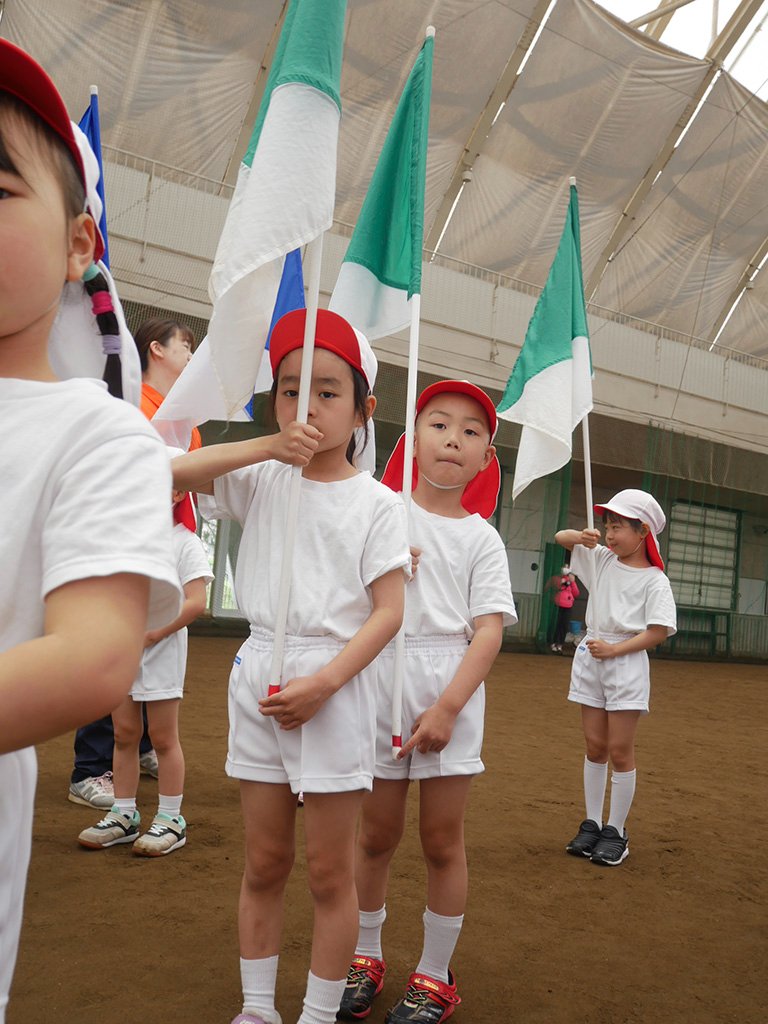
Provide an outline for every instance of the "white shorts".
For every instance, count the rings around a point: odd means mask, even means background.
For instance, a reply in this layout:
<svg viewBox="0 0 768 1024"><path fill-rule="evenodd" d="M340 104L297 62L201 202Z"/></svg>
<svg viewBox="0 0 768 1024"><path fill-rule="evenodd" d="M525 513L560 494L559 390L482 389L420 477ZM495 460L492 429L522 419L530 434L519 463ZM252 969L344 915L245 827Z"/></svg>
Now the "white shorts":
<svg viewBox="0 0 768 1024"><path fill-rule="evenodd" d="M155 701L182 698L186 668L188 642L187 637L187 629L183 628L150 647L145 649L137 677L130 690L130 696L137 702Z"/></svg>
<svg viewBox="0 0 768 1024"><path fill-rule="evenodd" d="M485 705L484 683L480 685L457 717L451 740L442 751L423 754L416 749L400 761L394 760L392 754L392 698L395 650L391 643L374 663L377 671L377 727L375 776L384 779L418 779L479 774L485 770L480 756L483 737ZM403 691L402 732L403 744L411 737L413 724L419 715L434 704L452 680L468 649L467 638L462 634L456 635L406 638Z"/></svg>
<svg viewBox="0 0 768 1024"><path fill-rule="evenodd" d="M31 845L34 799L37 774L37 764L34 748L28 748L0 755L0 1022L4 1021L17 953L22 922L24 896Z"/></svg>
<svg viewBox="0 0 768 1024"><path fill-rule="evenodd" d="M229 680L229 741L226 771L229 776L245 780L290 785L293 792L330 793L372 789L375 735L375 675L371 665L353 678L328 700L308 722L294 730L282 730L273 718L262 715L257 704L268 692L274 638L271 633L252 627L251 634L236 656ZM328 664L344 647L344 643L331 637L288 637L285 642L283 680L312 674Z"/></svg>
<svg viewBox="0 0 768 1024"><path fill-rule="evenodd" d="M577 646L573 659L568 700L609 711L638 710L647 713L649 709L650 686L649 659L646 651L635 652L602 661L593 658L586 645L586 640L593 638L588 634ZM624 634L600 634L600 638L608 643L618 643L637 634Z"/></svg>

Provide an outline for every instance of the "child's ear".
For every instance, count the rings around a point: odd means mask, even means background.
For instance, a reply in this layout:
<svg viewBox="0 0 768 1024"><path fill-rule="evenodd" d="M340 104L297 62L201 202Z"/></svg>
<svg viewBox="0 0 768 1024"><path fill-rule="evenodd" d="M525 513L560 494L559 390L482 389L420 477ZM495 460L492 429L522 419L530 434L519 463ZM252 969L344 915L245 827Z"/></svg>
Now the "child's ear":
<svg viewBox="0 0 768 1024"><path fill-rule="evenodd" d="M66 281L77 281L82 279L83 275L93 261L96 233L95 223L89 213L82 213L70 221L67 258L67 266Z"/></svg>
<svg viewBox="0 0 768 1024"><path fill-rule="evenodd" d="M489 445L485 453L481 467L481 471L485 470L494 458L496 454L496 449L494 445Z"/></svg>
<svg viewBox="0 0 768 1024"><path fill-rule="evenodd" d="M649 525L645 523L642 523L640 529L640 534L643 539L649 535L650 531Z"/></svg>
<svg viewBox="0 0 768 1024"><path fill-rule="evenodd" d="M376 396L368 395L365 400L366 412L366 421L372 418L377 402ZM359 427L363 426L363 422L359 414L357 414L355 426Z"/></svg>

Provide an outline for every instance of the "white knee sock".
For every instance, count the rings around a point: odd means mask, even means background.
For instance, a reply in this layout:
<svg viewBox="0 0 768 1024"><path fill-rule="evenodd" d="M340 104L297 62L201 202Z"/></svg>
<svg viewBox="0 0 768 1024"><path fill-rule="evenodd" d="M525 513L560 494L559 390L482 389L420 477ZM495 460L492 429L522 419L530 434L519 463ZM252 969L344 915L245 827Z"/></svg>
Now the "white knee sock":
<svg viewBox="0 0 768 1024"><path fill-rule="evenodd" d="M337 981L318 978L310 971L308 975L306 994L304 1000L302 1013L297 1024L335 1024L337 1015L346 983L346 977Z"/></svg>
<svg viewBox="0 0 768 1024"><path fill-rule="evenodd" d="M591 762L586 756L584 762L583 777L586 811L586 817L596 822L598 826L602 829L603 819L603 807L607 782L608 765Z"/></svg>
<svg viewBox="0 0 768 1024"><path fill-rule="evenodd" d="M115 798L113 805L113 810L117 810L122 815L126 817L132 817L136 810L136 797L131 798Z"/></svg>
<svg viewBox="0 0 768 1024"><path fill-rule="evenodd" d="M452 917L438 915L426 908L423 918L424 926L424 944L421 958L415 972L446 983L449 981L448 970L460 933L463 921L463 915Z"/></svg>
<svg viewBox="0 0 768 1024"><path fill-rule="evenodd" d="M279 957L276 955L271 957L249 960L240 958L240 969L243 994L243 1013L249 1013L262 1018L265 1024L283 1024L275 1008L275 997L276 979Z"/></svg>
<svg viewBox="0 0 768 1024"><path fill-rule="evenodd" d="M356 949L356 955L366 956L375 959L382 960L381 936L382 928L386 918L386 905L378 910L371 912L359 911L359 934Z"/></svg>
<svg viewBox="0 0 768 1024"><path fill-rule="evenodd" d="M162 814L172 818L180 816L183 794L172 796L158 794L158 814Z"/></svg>
<svg viewBox="0 0 768 1024"><path fill-rule="evenodd" d="M608 824L616 828L620 835L623 835L624 826L633 800L636 783L636 769L626 772L613 772L611 780L610 808Z"/></svg>

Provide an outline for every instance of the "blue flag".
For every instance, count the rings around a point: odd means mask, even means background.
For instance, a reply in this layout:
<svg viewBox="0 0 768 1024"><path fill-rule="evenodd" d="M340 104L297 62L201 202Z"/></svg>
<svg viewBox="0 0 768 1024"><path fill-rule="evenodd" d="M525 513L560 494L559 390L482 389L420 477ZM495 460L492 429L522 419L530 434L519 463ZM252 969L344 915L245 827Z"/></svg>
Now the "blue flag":
<svg viewBox="0 0 768 1024"><path fill-rule="evenodd" d="M278 320L286 313L305 307L305 297L301 257L300 250L296 249L286 255L284 265L270 324L263 360L268 364L269 360L268 350L272 331ZM245 412L253 420L253 398L245 407Z"/></svg>
<svg viewBox="0 0 768 1024"><path fill-rule="evenodd" d="M80 121L79 126L87 138L97 159L99 168L99 180L97 186L97 191L102 203L102 214L99 227L104 243L105 250L102 259L107 268L110 268L108 241L106 222L106 208L104 188L104 177L101 144L98 98L98 93L92 92L90 99L90 104Z"/></svg>

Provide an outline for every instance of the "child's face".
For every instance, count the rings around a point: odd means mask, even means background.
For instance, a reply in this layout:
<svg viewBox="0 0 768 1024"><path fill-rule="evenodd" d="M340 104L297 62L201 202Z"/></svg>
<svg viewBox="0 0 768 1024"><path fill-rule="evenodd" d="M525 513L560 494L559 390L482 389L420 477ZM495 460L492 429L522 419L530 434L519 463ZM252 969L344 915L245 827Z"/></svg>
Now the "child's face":
<svg viewBox="0 0 768 1024"><path fill-rule="evenodd" d="M614 514L606 516L605 529L605 536L606 546L614 552L620 559L629 557L640 549L649 530L644 524L639 528L624 518Z"/></svg>
<svg viewBox="0 0 768 1024"><path fill-rule="evenodd" d="M466 395L455 393L443 393L432 398L418 415L415 430L415 455L419 471L429 482L445 487L462 487L488 466L495 453L495 448L489 444L489 428L484 410L478 402Z"/></svg>
<svg viewBox="0 0 768 1024"><path fill-rule="evenodd" d="M316 348L314 354L308 413L308 422L324 434L317 452L328 452L338 448L345 451L355 428L362 425L362 418L355 407L354 388L352 369L343 359L328 350ZM287 354L280 364L278 371L278 384L275 399L275 414L281 430L296 420L302 355L302 349L297 349Z"/></svg>
<svg viewBox="0 0 768 1024"><path fill-rule="evenodd" d="M0 168L0 340L4 342L16 337L25 342L37 335L45 341L56 313L65 281L79 279L92 260L95 235L93 221L85 213L71 220L67 215L62 188L49 161L42 159L41 148L29 127L17 118L8 117L0 125L6 147L19 174Z"/></svg>

